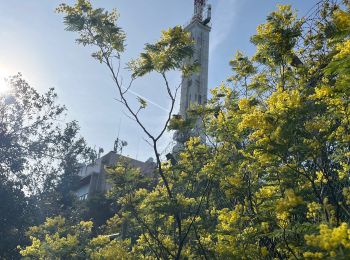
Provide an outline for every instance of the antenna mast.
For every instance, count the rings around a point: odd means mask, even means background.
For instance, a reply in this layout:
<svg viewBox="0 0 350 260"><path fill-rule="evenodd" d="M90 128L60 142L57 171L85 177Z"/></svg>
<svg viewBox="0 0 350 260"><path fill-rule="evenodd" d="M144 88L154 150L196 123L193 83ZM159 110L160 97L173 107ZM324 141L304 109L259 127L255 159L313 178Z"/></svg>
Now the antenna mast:
<svg viewBox="0 0 350 260"><path fill-rule="evenodd" d="M207 0L194 0L194 14L192 20L197 20L202 21L203 19L203 15Z"/></svg>
<svg viewBox="0 0 350 260"><path fill-rule="evenodd" d="M124 147L128 145L128 143L126 141L122 140L119 138L121 122L121 118L120 120L118 129L118 133L117 138L114 143L114 152L121 155Z"/></svg>

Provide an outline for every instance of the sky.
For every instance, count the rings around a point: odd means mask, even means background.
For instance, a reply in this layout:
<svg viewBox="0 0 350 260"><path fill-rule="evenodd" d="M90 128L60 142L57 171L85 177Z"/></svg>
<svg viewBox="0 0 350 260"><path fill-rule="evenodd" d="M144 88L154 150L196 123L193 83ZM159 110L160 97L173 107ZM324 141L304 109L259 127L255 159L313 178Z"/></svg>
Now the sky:
<svg viewBox="0 0 350 260"><path fill-rule="evenodd" d="M152 148L147 144L145 135L136 123L127 117L127 113L121 104L116 101L117 93L106 67L90 57L92 50L75 44L76 34L65 31L61 15L53 12L60 3L74 4L74 0L0 0L0 77L13 75L20 72L30 85L42 93L53 87L59 95L58 102L67 106L67 120L77 120L81 128L81 134L87 141L89 145L97 149L102 148L107 152L113 149L114 140L118 137L128 142L128 146L124 148L123 154L143 161L152 156ZM249 39L256 31L257 26L265 21L267 15L275 9L277 4L291 4L302 17L320 0L209 0L212 10L209 62L209 89L213 88L230 76L229 61L237 51L242 51L249 56L253 54L255 50ZM118 24L127 33L126 50L122 57L123 64L134 58L142 51L145 43L152 43L159 39L161 31L170 27L187 24L193 15L193 0L92 0L94 7L100 7L110 10L115 7L120 15ZM166 97L166 92L159 76L152 74L135 82L132 89L135 94L144 97L152 102L141 115L144 124L156 135L164 124L170 102ZM160 143L162 155L170 151L172 133L167 133ZM180 74L173 73L169 75L171 85L175 88L180 82ZM125 84L129 79L129 73L123 70L122 75ZM136 105L136 96L131 94L128 97L133 105Z"/></svg>

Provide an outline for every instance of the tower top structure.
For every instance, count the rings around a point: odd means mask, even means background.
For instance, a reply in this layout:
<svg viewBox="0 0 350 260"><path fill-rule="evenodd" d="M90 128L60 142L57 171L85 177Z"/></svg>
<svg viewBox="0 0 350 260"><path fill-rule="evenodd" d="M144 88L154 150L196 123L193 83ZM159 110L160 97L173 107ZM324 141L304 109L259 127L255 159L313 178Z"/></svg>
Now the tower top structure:
<svg viewBox="0 0 350 260"><path fill-rule="evenodd" d="M191 22L192 23L196 21L197 21L203 24L203 25L207 25L210 22L211 18L211 5L209 4L207 4L207 0L194 0L194 13ZM207 10L206 18L205 15L205 10Z"/></svg>
<svg viewBox="0 0 350 260"><path fill-rule="evenodd" d="M192 20L197 20L202 21L203 19L203 15L207 0L194 0L194 14Z"/></svg>

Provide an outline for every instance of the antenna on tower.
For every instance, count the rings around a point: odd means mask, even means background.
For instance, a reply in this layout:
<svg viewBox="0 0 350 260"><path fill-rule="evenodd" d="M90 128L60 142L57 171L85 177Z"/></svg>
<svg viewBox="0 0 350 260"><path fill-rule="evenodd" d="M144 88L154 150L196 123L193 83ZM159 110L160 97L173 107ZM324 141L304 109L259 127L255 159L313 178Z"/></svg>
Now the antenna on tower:
<svg viewBox="0 0 350 260"><path fill-rule="evenodd" d="M128 144L127 142L118 138L115 140L114 147L114 152L118 154L122 154L123 148L127 146Z"/></svg>
<svg viewBox="0 0 350 260"><path fill-rule="evenodd" d="M207 0L194 0L194 14L192 20L199 20L201 23L203 19L203 15Z"/></svg>
<svg viewBox="0 0 350 260"><path fill-rule="evenodd" d="M115 153L120 154L122 154L123 148L129 144L125 141L120 139L119 137L120 131L121 119L120 119L118 131L117 138L114 143L114 149L113 149Z"/></svg>
<svg viewBox="0 0 350 260"><path fill-rule="evenodd" d="M207 25L211 20L211 8L212 10L210 3L207 8L207 16L203 22L203 25Z"/></svg>

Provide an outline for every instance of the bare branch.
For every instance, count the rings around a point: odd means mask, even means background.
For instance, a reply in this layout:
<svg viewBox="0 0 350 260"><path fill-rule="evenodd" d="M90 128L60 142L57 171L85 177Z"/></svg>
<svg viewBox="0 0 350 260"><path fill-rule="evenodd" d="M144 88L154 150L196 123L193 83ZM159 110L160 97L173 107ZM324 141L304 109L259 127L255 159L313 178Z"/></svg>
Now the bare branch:
<svg viewBox="0 0 350 260"><path fill-rule="evenodd" d="M162 76L165 82L168 94L171 99L171 105L170 109L168 113L167 119L165 123L163 128L160 133L157 137L156 140L159 140L163 135L166 130L171 119L171 117L173 112L176 99L177 92L180 87L182 84L182 83L176 88L174 96L172 93L170 89L169 83L165 74L166 73L162 73Z"/></svg>
<svg viewBox="0 0 350 260"><path fill-rule="evenodd" d="M133 82L134 82L134 80L136 79L132 78L128 86L123 93L123 95L126 94L131 87Z"/></svg>

